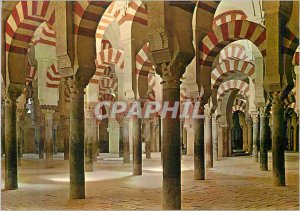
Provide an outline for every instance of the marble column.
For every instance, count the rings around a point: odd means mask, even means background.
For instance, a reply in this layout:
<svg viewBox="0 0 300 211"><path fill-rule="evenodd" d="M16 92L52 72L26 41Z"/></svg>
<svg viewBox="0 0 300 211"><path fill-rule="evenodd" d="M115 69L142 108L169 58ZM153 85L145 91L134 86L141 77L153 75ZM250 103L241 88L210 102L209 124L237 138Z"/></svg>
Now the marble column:
<svg viewBox="0 0 300 211"><path fill-rule="evenodd" d="M269 116L269 112L266 107L261 107L260 110L260 170L263 171L267 171L268 169L268 134Z"/></svg>
<svg viewBox="0 0 300 211"><path fill-rule="evenodd" d="M133 175L142 175L142 152L141 127L141 119L134 116L132 120L133 122Z"/></svg>
<svg viewBox="0 0 300 211"><path fill-rule="evenodd" d="M171 118L170 112L168 112L166 116L162 116L162 158L163 176L162 195L163 209L171 209L176 210L181 209L181 150L180 129L180 125L179 112L177 112L175 118ZM158 71L161 75L162 79L162 102L168 102L168 107L172 107L175 102L180 102L180 78L182 74L178 74L184 72L185 68L181 65L172 63L172 65L163 63L158 66ZM176 73L176 75L172 74Z"/></svg>
<svg viewBox="0 0 300 211"><path fill-rule="evenodd" d="M84 123L85 129L84 133L85 145L85 171L88 172L92 172L93 170L93 162L95 161L96 151L96 138L97 140L96 133L96 127L97 127L95 114L94 113L94 109L92 108L86 108L84 112L85 114L85 125Z"/></svg>
<svg viewBox="0 0 300 211"><path fill-rule="evenodd" d="M129 121L128 119L124 119L122 122L123 126L123 134L121 135L123 138L123 163L130 163L130 152L129 135Z"/></svg>
<svg viewBox="0 0 300 211"><path fill-rule="evenodd" d="M205 108L205 127L204 125L205 131L205 154L206 168L213 168L213 151L212 134L212 119L211 114L209 109Z"/></svg>
<svg viewBox="0 0 300 211"><path fill-rule="evenodd" d="M123 141L124 137L123 138L124 131L123 124L119 122L119 157L123 157L124 152L124 148L123 143L124 145Z"/></svg>
<svg viewBox="0 0 300 211"><path fill-rule="evenodd" d="M62 131L61 131L64 144L64 160L69 160L69 137L70 139L69 135L70 129L69 127L70 123L70 119L69 115L63 115L59 118L61 118Z"/></svg>
<svg viewBox="0 0 300 211"><path fill-rule="evenodd" d="M18 97L21 93L20 89L9 87L9 89L7 92L5 102L5 188L6 190L10 190L17 189L18 187L18 175L17 152L16 121L16 101Z"/></svg>
<svg viewBox="0 0 300 211"><path fill-rule="evenodd" d="M283 138L284 126L283 121L284 123L284 106L279 93L275 93L277 94L273 94L272 105L272 143L272 148L273 170L273 182L274 186L285 186L285 167L284 146L284 142Z"/></svg>
<svg viewBox="0 0 300 211"><path fill-rule="evenodd" d="M157 136L156 131L156 123L155 125L156 119L152 119L150 123L150 134L151 150L153 152L157 152L158 150L158 146L156 136Z"/></svg>
<svg viewBox="0 0 300 211"><path fill-rule="evenodd" d="M228 132L228 125L226 124L222 125L219 126L218 142L219 156L224 157L229 157L229 151Z"/></svg>
<svg viewBox="0 0 300 211"><path fill-rule="evenodd" d="M215 113L212 117L212 134L213 150L213 161L218 161L218 132L217 119Z"/></svg>
<svg viewBox="0 0 300 211"><path fill-rule="evenodd" d="M24 121L24 116L25 110L23 109L17 109L17 118L16 129L17 135L18 151L18 165L21 166L21 159L23 156L23 138L22 133Z"/></svg>
<svg viewBox="0 0 300 211"><path fill-rule="evenodd" d="M246 122L246 116L244 120L242 124L241 122L243 137L243 151L245 151L245 153L248 149L248 128Z"/></svg>
<svg viewBox="0 0 300 211"><path fill-rule="evenodd" d="M248 147L246 151L251 154L253 149L253 133L252 129L253 127L253 123L251 117L248 117L246 120L247 129L247 133L248 139L247 137L248 143Z"/></svg>
<svg viewBox="0 0 300 211"><path fill-rule="evenodd" d="M45 106L41 105L42 113L44 114L45 124L45 155L46 168L52 168L54 167L53 160L53 115L55 111L53 107L51 106Z"/></svg>
<svg viewBox="0 0 300 211"><path fill-rule="evenodd" d="M84 160L84 101L84 85L82 85L80 81L74 78L68 78L67 81L70 88L70 166L70 199L81 199L85 198L85 183Z"/></svg>
<svg viewBox="0 0 300 211"><path fill-rule="evenodd" d="M258 150L259 134L259 116L258 112L256 113L254 113L250 116L252 116L253 124L253 148L252 155L255 162L258 162Z"/></svg>
<svg viewBox="0 0 300 211"><path fill-rule="evenodd" d="M194 119L194 129L195 133L194 140L194 179L197 180L204 180L205 178L205 152L204 133L204 127L205 121L204 123L204 118L200 118L198 119ZM198 112L199 115L203 115L204 117L204 109L203 105L201 105Z"/></svg>
<svg viewBox="0 0 300 211"><path fill-rule="evenodd" d="M183 135L182 133L183 139L183 146L185 150L184 153L184 155L187 155L187 129L185 125L183 127Z"/></svg>
<svg viewBox="0 0 300 211"><path fill-rule="evenodd" d="M293 130L294 128L293 133L293 151L296 152L298 151L297 146L297 144L299 140L298 138L299 138L297 134L297 126L298 128L297 119L298 118L295 112L294 114L293 112L292 116L292 120Z"/></svg>
<svg viewBox="0 0 300 211"><path fill-rule="evenodd" d="M145 148L146 158L151 158L151 139L150 135L151 137L150 125L150 121L148 120L143 120L143 125L142 123L143 129L143 135L145 143Z"/></svg>

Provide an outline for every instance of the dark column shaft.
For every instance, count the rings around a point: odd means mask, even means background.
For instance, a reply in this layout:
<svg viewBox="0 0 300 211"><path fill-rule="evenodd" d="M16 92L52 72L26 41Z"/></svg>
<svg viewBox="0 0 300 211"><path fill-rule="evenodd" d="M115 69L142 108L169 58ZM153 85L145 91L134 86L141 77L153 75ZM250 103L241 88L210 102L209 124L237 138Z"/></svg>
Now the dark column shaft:
<svg viewBox="0 0 300 211"><path fill-rule="evenodd" d="M123 163L130 163L130 152L129 135L129 124L128 120L123 120L123 133L121 134L123 137Z"/></svg>
<svg viewBox="0 0 300 211"><path fill-rule="evenodd" d="M194 122L194 129L195 133L194 144L194 179L197 180L204 180L205 178L205 161L204 156L205 158L204 141L204 118L202 119L195 119ZM202 109L199 114L204 114Z"/></svg>
<svg viewBox="0 0 300 211"><path fill-rule="evenodd" d="M253 158L255 162L258 162L258 150L259 134L259 123L258 114L254 114L253 117L253 153L252 151Z"/></svg>
<svg viewBox="0 0 300 211"><path fill-rule="evenodd" d="M166 118L162 118L162 147L163 169L163 209L181 209L181 152L180 129L180 120L178 114L176 118L171 118L171 115L167 115ZM172 104L174 102L179 102L180 98L180 81L166 81L163 84L163 102L168 102Z"/></svg>
<svg viewBox="0 0 300 211"><path fill-rule="evenodd" d="M265 112L261 112L260 117L260 170L263 171L267 171L268 169L268 134L267 136L268 130L269 118L267 113Z"/></svg>
<svg viewBox="0 0 300 211"><path fill-rule="evenodd" d="M272 147L273 169L273 182L274 186L285 186L285 168L284 147L284 141L283 137L284 125L284 108L283 103L280 98L276 96L276 97L273 98L272 103Z"/></svg>
<svg viewBox="0 0 300 211"><path fill-rule="evenodd" d="M81 199L85 198L85 185L84 162L84 92L83 87L77 87L76 88L74 84L71 88L70 116L70 199ZM75 80L74 78L70 80Z"/></svg>
<svg viewBox="0 0 300 211"><path fill-rule="evenodd" d="M17 147L16 126L16 97L12 96L7 96L7 98L5 104L5 188L6 190L10 190L17 189L18 187L18 177L17 156Z"/></svg>
<svg viewBox="0 0 300 211"><path fill-rule="evenodd" d="M142 175L142 149L141 130L141 119L134 117L133 120L133 175Z"/></svg>

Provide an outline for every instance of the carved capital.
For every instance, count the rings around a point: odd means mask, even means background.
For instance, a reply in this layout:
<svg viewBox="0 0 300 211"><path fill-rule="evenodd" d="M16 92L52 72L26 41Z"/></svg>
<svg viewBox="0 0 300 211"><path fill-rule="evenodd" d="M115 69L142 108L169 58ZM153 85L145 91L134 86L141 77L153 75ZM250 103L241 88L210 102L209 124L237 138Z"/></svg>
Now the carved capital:
<svg viewBox="0 0 300 211"><path fill-rule="evenodd" d="M78 95L82 95L83 98L84 93L84 89L86 85L86 82L79 79L74 76L66 78L65 77L67 88L69 89L70 93L71 96Z"/></svg>
<svg viewBox="0 0 300 211"><path fill-rule="evenodd" d="M251 114L252 119L253 123L257 123L259 120L259 113L257 112L255 112Z"/></svg>

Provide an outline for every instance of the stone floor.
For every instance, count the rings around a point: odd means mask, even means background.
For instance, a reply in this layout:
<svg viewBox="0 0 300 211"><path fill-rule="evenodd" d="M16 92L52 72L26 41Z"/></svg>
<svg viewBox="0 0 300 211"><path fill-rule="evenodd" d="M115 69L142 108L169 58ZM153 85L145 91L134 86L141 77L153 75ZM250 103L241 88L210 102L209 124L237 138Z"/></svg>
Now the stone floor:
<svg viewBox="0 0 300 211"><path fill-rule="evenodd" d="M86 199L74 200L69 200L69 186L68 161L63 161L61 153L55 157L55 168L49 169L44 169L44 161L36 159L36 155L25 155L22 161L22 165L19 169L19 189L12 191L2 191L2 209L29 209L33 210L52 209L161 209L161 193L162 173L159 153L152 153L153 159L143 159L143 176L131 176L131 166L122 163L121 159L110 155L102 155L92 173L86 173ZM286 153L286 187L272 187L272 171L260 172L258 163L254 163L251 157L237 157L225 158L215 163L215 168L207 170L206 181L193 181L193 156L183 156L182 165L182 209L292 209L299 210L298 153ZM2 178L4 176L3 167L4 162L2 160ZM271 168L271 161L268 168ZM2 189L4 180L2 179Z"/></svg>

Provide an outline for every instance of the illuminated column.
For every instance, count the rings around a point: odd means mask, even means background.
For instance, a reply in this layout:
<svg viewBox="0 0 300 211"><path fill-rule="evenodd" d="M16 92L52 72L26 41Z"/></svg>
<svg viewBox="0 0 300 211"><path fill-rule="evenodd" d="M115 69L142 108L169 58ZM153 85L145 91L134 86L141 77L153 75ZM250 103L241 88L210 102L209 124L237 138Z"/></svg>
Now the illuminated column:
<svg viewBox="0 0 300 211"><path fill-rule="evenodd" d="M259 134L259 116L258 112L256 113L251 114L253 122L253 148L252 155L255 162L258 162L258 150Z"/></svg>
<svg viewBox="0 0 300 211"><path fill-rule="evenodd" d="M218 161L218 128L216 115L214 114L212 117L212 134L213 150L213 161Z"/></svg>
<svg viewBox="0 0 300 211"><path fill-rule="evenodd" d="M94 171L93 170L93 161L95 161L96 151L96 138L97 140L96 133L97 135L96 127L97 127L95 114L94 113L94 109L92 108L86 108L84 112L85 112L85 134L84 132L85 138L85 171L90 172Z"/></svg>
<svg viewBox="0 0 300 211"><path fill-rule="evenodd" d="M205 116L205 127L204 125L205 131L205 154L206 168L212 168L213 166L213 151L212 134L212 119L211 114L209 109L205 108L205 112L204 110Z"/></svg>
<svg viewBox="0 0 300 211"><path fill-rule="evenodd" d="M197 180L204 180L205 178L205 156L204 129L204 118L196 118L198 119L194 119L194 128L195 132L194 141L194 179ZM204 116L204 106L202 103L200 107L199 106L198 114Z"/></svg>
<svg viewBox="0 0 300 211"><path fill-rule="evenodd" d="M123 163L130 163L130 152L129 135L129 121L128 119L124 119L122 123L123 123L123 134L120 135L123 137Z"/></svg>
<svg viewBox="0 0 300 211"><path fill-rule="evenodd" d="M247 151L250 153L252 153L253 147L253 130L252 132L253 125L251 117L249 116L246 120L247 129L248 131L247 130L248 139L247 137L248 143L248 147Z"/></svg>
<svg viewBox="0 0 300 211"><path fill-rule="evenodd" d="M143 135L145 142L145 146L146 158L151 158L151 135L150 120L148 119L149 120L144 120L142 125L143 127Z"/></svg>
<svg viewBox="0 0 300 211"><path fill-rule="evenodd" d="M42 113L44 114L45 124L45 150L46 158L45 156L46 164L46 168L52 168L53 166L53 115L55 111L53 107L51 106L41 106Z"/></svg>

